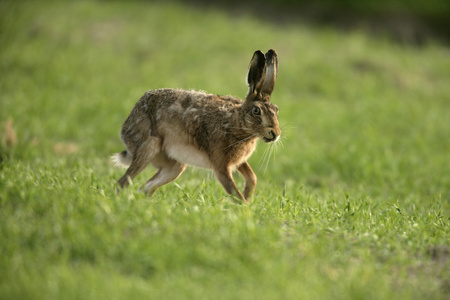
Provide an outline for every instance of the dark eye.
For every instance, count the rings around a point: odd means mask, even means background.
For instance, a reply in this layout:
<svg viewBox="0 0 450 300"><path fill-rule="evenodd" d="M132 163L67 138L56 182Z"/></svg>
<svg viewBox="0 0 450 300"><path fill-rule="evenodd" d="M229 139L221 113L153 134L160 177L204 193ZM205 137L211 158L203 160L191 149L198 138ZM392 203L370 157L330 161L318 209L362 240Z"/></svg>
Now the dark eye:
<svg viewBox="0 0 450 300"><path fill-rule="evenodd" d="M253 114L255 115L259 115L261 114L261 110L258 106L254 106L252 110Z"/></svg>

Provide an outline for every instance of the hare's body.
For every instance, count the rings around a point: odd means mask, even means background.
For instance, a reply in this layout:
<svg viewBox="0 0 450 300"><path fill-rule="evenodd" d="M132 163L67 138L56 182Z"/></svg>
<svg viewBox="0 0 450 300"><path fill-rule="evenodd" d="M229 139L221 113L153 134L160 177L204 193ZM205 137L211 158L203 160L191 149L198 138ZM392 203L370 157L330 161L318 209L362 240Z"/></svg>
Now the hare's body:
<svg viewBox="0 0 450 300"><path fill-rule="evenodd" d="M255 148L258 137L268 142L278 140L280 133L277 116L278 108L268 101L274 86L277 68L276 53L272 50L265 56L260 52L256 51L251 63L248 77L249 91L245 101L229 96L219 96L202 92L171 89L152 90L145 93L137 103L123 125L121 134L126 150L114 156L115 162L129 167L124 176L117 182L122 188L150 163L159 171L145 184L144 191L152 195L160 186L176 179L185 169L188 164L213 170L227 192L245 201L252 196L256 183L256 177L247 162ZM231 174L236 168L244 176L246 184L242 195L237 188ZM267 84L266 68L269 74L272 65L272 78Z"/></svg>
<svg viewBox="0 0 450 300"><path fill-rule="evenodd" d="M254 137L244 131L245 125L241 123L240 107L242 106L242 101L236 98L222 97L195 91L188 91L168 89L148 91L138 102L122 128L122 138L126 144L135 145L134 140L138 138L145 132L144 137L162 137L161 149L169 157L183 163L213 170L215 162L224 160L235 167L247 159L256 146L256 136ZM148 118L148 122L142 121L141 116L144 120Z"/></svg>

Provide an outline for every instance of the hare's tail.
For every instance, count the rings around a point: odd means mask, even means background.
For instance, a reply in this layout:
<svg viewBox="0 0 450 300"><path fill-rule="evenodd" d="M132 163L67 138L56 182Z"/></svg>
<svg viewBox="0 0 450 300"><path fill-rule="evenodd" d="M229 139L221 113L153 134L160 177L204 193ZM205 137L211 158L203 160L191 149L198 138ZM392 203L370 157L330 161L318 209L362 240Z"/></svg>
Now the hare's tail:
<svg viewBox="0 0 450 300"><path fill-rule="evenodd" d="M111 160L114 165L118 167L122 167L125 168L130 166L132 161L132 158L130 154L127 150L125 150L121 152L113 155L112 157L111 155Z"/></svg>

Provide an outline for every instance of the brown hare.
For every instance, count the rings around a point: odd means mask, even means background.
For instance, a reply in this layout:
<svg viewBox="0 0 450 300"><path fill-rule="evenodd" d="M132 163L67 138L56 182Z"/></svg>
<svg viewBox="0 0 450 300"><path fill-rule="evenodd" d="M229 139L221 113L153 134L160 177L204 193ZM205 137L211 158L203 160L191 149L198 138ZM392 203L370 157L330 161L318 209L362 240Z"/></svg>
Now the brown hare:
<svg viewBox="0 0 450 300"><path fill-rule="evenodd" d="M276 51L271 49L265 55L259 50L254 53L249 66L247 77L248 92L244 101L230 96L220 96L197 91L189 91L174 89L160 89L147 91L136 104L123 125L121 132L121 137L126 147L124 151L113 156L112 160L118 165L128 167L125 173L118 181L118 187L123 188L150 163L159 171L142 187L145 192L152 196L159 187L178 178L188 164L213 170L217 178L228 193L246 202L252 198L255 188L257 179L247 160L255 149L258 137L267 143L277 141L281 133L278 121L278 107L270 102L270 97L274 89L278 71L278 60ZM233 169L238 169L245 179L245 186L242 194L237 188L232 176Z"/></svg>

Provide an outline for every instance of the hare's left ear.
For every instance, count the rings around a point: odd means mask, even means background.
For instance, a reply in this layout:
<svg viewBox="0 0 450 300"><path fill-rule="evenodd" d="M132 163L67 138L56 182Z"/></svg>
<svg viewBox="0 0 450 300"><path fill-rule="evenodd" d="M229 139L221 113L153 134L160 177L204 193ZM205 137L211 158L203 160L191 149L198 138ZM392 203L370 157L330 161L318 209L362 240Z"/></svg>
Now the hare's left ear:
<svg viewBox="0 0 450 300"><path fill-rule="evenodd" d="M278 74L278 56L276 51L272 49L271 49L265 54L266 66L267 64L266 69L265 79L262 86L261 93L264 94L271 95L274 89L276 81Z"/></svg>
<svg viewBox="0 0 450 300"><path fill-rule="evenodd" d="M248 92L247 97L251 95L260 93L265 79L266 67L266 62L264 54L260 50L256 50L254 54L249 65L247 76L247 84L249 88Z"/></svg>

